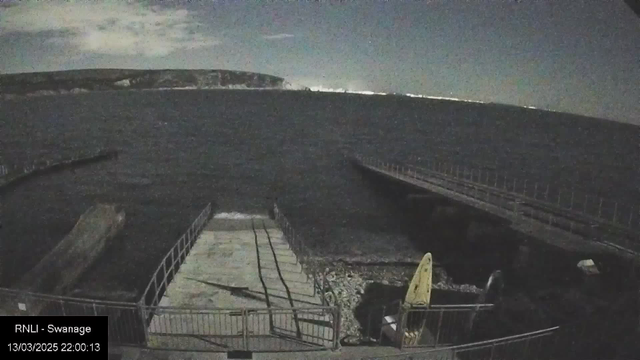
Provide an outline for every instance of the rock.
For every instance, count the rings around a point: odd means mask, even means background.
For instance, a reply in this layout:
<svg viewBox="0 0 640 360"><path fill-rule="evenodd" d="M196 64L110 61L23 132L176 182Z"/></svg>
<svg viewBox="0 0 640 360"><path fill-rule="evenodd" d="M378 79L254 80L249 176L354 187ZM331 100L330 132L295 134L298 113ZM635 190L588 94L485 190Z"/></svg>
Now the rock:
<svg viewBox="0 0 640 360"><path fill-rule="evenodd" d="M600 273L597 267L592 259L586 259L578 262L577 267L586 275L596 275Z"/></svg>
<svg viewBox="0 0 640 360"><path fill-rule="evenodd" d="M342 344L345 345L353 345L351 346L359 345L361 341L361 337L356 335L346 335L341 341Z"/></svg>
<svg viewBox="0 0 640 360"><path fill-rule="evenodd" d="M114 83L114 85L122 87L129 87L131 84L129 79L125 79L118 81Z"/></svg>
<svg viewBox="0 0 640 360"><path fill-rule="evenodd" d="M434 282L441 282L446 284L448 283L452 283L452 278L448 276L444 268L439 267L435 267L434 269L433 267L433 276Z"/></svg>

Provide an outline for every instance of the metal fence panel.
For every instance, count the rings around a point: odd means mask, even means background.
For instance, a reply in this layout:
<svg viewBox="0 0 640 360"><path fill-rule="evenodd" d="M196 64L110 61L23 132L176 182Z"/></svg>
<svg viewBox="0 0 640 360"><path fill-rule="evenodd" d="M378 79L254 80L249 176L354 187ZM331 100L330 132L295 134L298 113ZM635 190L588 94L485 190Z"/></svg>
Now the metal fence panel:
<svg viewBox="0 0 640 360"><path fill-rule="evenodd" d="M487 311L493 308L492 304L435 305L427 307L404 308L399 300L388 305L370 308L367 315L367 323L363 325L363 337L368 341L375 344L385 344L411 348L412 347L444 347L464 343L469 332L467 330L471 316L474 311ZM403 330L398 332L398 328ZM393 334L394 338L389 338Z"/></svg>
<svg viewBox="0 0 640 360"><path fill-rule="evenodd" d="M450 360L551 360L554 341L554 335L558 328L557 326L552 328L501 338L453 346L441 347L424 351L408 352L384 356L363 358L363 360L372 360L376 359L383 360L431 360L435 359Z"/></svg>
<svg viewBox="0 0 640 360"><path fill-rule="evenodd" d="M247 309L189 309L170 307L146 307L145 311L154 314L149 327L149 347L163 349L220 351L241 350L266 352L273 351L297 351L335 348L337 337L335 331L336 314L332 308L321 307L317 308Z"/></svg>
<svg viewBox="0 0 640 360"><path fill-rule="evenodd" d="M87 299L83 299L23 292L10 289L0 289L0 301L3 305L5 310L15 309L12 314L27 316L49 315L58 316L109 316L109 327L108 331L110 343L124 345L144 345L146 341L145 326L143 322L142 310L137 304L131 303L103 301Z"/></svg>

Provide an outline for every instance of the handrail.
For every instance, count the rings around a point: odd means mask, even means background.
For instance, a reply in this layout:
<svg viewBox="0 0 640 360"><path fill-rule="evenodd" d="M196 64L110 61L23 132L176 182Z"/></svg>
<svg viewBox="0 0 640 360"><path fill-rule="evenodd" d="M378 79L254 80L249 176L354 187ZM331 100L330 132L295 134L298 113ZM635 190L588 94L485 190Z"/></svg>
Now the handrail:
<svg viewBox="0 0 640 360"><path fill-rule="evenodd" d="M511 343L520 340L528 340L542 336L551 335L561 328L558 326L544 329L493 339L486 340L470 343L444 347L435 348L423 351L408 352L362 358L362 360L387 359L396 358L406 356L415 356L439 352L444 352L464 350L470 350L478 348L483 348L489 345L497 345Z"/></svg>
<svg viewBox="0 0 640 360"><path fill-rule="evenodd" d="M158 305L156 306L145 306L146 309L151 310L159 310L165 312L174 310L179 311L211 312L228 311L236 311L243 310L250 311L259 311L268 310L277 313L278 311L285 312L291 312L292 309L296 311L330 310L333 309L333 306L317 306L297 307L293 308L287 307L280 308L276 307L238 307L232 308L212 307L208 306L204 307L176 306L162 306Z"/></svg>
<svg viewBox="0 0 640 360"><path fill-rule="evenodd" d="M428 169L407 165L399 165L372 158L356 155L356 158L362 165L385 172L397 177L406 177L431 183L443 181L445 184L438 183L433 185L444 187L449 190L462 195L469 196L473 199L511 212L518 217L541 222L583 236L593 236L599 229L594 224L600 224L607 233L618 234L620 238L613 241L605 241L605 243L636 255L637 251L629 248L630 244L634 247L640 244L640 220L636 228L633 215L630 211L628 224L613 222L602 216L605 200L600 200L599 211L599 217L595 217L587 211L583 212L572 210L576 192L571 193L571 206L567 208L561 206L562 190L558 191L558 201L554 203L540 199L538 188L542 187L537 183L533 183L532 191L527 192L527 181L520 182L524 190L518 193L518 180L511 182L504 181L505 186L501 188L493 185L500 183L502 178L495 173L495 177L486 176L486 180L482 181L482 171L477 171L479 181L474 181L474 170L464 167L461 175L459 166L449 166L443 163L436 163ZM616 217L616 209L635 208L627 206L623 207L614 201L614 221ZM548 199L549 186L545 186L544 196ZM614 243L620 241L625 241L623 246ZM494 179L492 185L490 179ZM536 206L543 209L538 210Z"/></svg>
<svg viewBox="0 0 640 360"><path fill-rule="evenodd" d="M285 236L284 236L296 256L296 260L301 259L300 264L308 275L310 272L314 282L314 291L316 288L320 291L320 295L323 305L327 304L325 293L328 284L325 273L320 271L315 263L312 253L306 245L300 236L296 236L295 232L284 215L279 210L277 203L274 203L274 210L275 220L281 228ZM336 302L338 298L334 292L332 287L328 286L328 290ZM313 262L311 270L308 265L310 260ZM318 278L319 273L321 276L322 283Z"/></svg>
<svg viewBox="0 0 640 360"><path fill-rule="evenodd" d="M63 301L77 303L98 303L101 305L128 306L136 306L135 302L112 301L108 300L100 300L78 297L64 296L40 293L31 292L19 290L8 288L0 288L0 295L8 294L17 296L22 297L29 297L40 300Z"/></svg>
<svg viewBox="0 0 640 360"><path fill-rule="evenodd" d="M483 173L482 169L474 169L466 166L454 165L441 162L428 161L426 169L417 166L407 165L401 165L372 158L355 155L356 159L365 165L379 168L390 169L397 174L410 174L411 170L405 171L405 167L422 170L428 173L436 173L444 176L449 180L454 180L476 185L482 185L488 188L506 192L515 196L535 201L564 211L568 210L576 214L581 214L597 220L607 222L611 225L632 231L634 233L640 232L640 206L625 204L564 188L554 188L546 184L524 180L514 177L502 176L496 171L487 171ZM592 204L597 204L597 214L590 214L589 199L593 199ZM569 200L569 206L562 207L566 204L565 200ZM549 194L555 192L555 196L550 198ZM417 170L413 173L417 175Z"/></svg>
<svg viewBox="0 0 640 360"><path fill-rule="evenodd" d="M162 269L164 272L161 286L163 282L167 287L168 285L166 278L168 271L175 271L177 274L178 269L173 267L179 267L184 260L181 260L184 256L185 260L189 251L192 247L202 228L211 214L211 204L210 202L198 216L187 230L167 253L159 264L141 297L140 302L144 304L146 301L148 293L151 289L151 285L155 285L156 291L154 298L154 302L159 301L157 291L159 290L157 277ZM171 266L167 269L166 263L171 256ZM177 250L177 256L175 256L175 250Z"/></svg>
<svg viewBox="0 0 640 360"><path fill-rule="evenodd" d="M445 180L458 182L472 186L477 186L497 192L512 196L515 199L528 199L528 204L534 204L539 206L548 207L554 210L561 210L563 214L571 214L575 216L581 216L593 222L603 222L610 226L618 228L624 231L633 231L631 227L630 228L631 223L627 226L612 222L605 218L599 217L595 217L585 212L580 212L573 209L573 204L572 202L570 208L563 208L558 204L537 199L537 193L538 183L534 183L534 196L532 197L527 194L525 189L522 194L505 189L493 186L486 183L470 181L465 179L461 179L456 177L450 178L446 173L434 172L437 174L442 177L447 177ZM408 167L423 170L428 173L432 171L419 167L408 165ZM575 199L575 190L571 195ZM589 195L585 195L587 200ZM632 213L629 217L633 218ZM515 187L517 187L517 179L516 183ZM615 208L617 208L617 203L616 203ZM562 190L558 192L561 194ZM600 204L604 203L602 200Z"/></svg>

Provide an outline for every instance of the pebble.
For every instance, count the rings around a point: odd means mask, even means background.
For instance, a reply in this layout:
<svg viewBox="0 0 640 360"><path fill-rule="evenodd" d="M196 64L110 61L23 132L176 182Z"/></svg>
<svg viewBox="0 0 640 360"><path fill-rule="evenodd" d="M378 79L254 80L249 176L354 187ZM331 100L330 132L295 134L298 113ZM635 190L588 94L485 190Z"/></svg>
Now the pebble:
<svg viewBox="0 0 640 360"><path fill-rule="evenodd" d="M362 339L361 326L354 316L356 308L360 303L368 285L376 281L384 285L407 286L412 277L415 269L411 268L402 268L363 266L352 266L335 264L331 268L325 267L326 278L330 288L325 289L325 295L329 304L339 304L342 310L341 325L341 342L345 345L355 345L369 339ZM454 284L443 269L439 269L433 273L435 282L432 288L480 294L482 290L472 285L461 284L463 285Z"/></svg>

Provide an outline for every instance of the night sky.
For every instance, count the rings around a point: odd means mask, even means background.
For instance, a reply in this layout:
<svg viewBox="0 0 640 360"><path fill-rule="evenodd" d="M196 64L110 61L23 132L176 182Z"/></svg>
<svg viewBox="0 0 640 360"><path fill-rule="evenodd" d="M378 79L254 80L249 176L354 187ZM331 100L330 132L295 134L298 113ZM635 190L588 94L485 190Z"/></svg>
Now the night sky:
<svg viewBox="0 0 640 360"><path fill-rule="evenodd" d="M294 83L315 87L421 94L529 106L606 118L640 125L640 20L623 0L504 0L376 1L344 2L202 1L167 2L75 1L37 1L1 2L0 9L0 73L62 70L84 68L189 68L246 70L281 76Z"/></svg>

